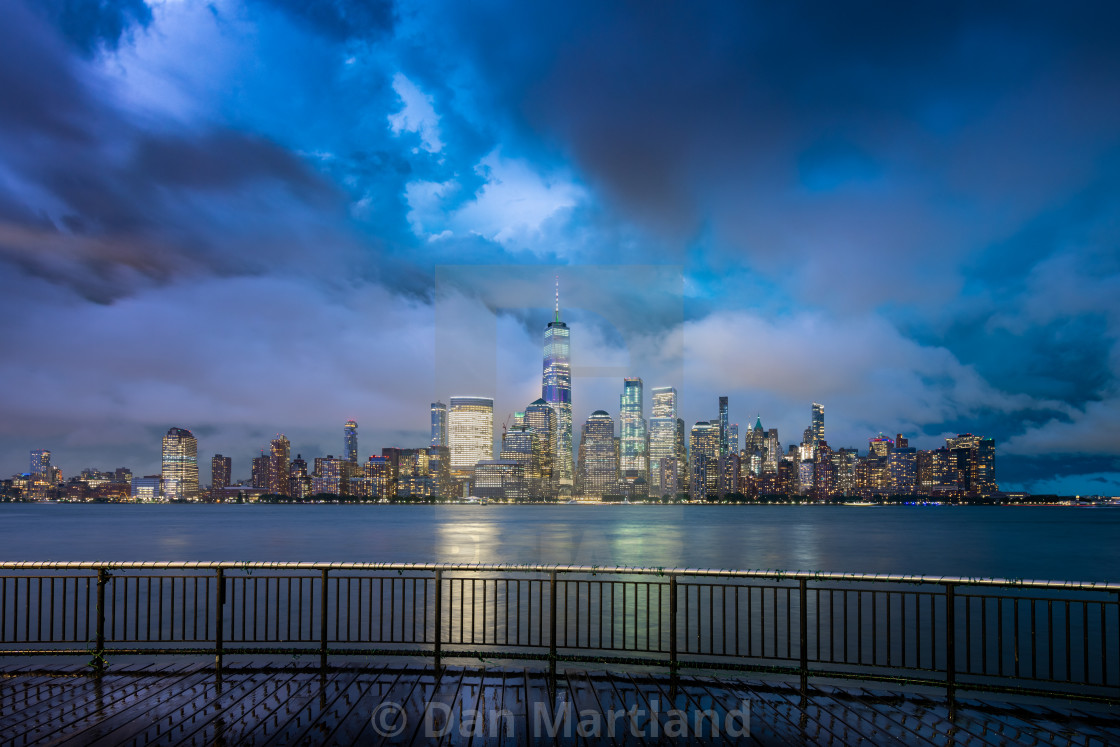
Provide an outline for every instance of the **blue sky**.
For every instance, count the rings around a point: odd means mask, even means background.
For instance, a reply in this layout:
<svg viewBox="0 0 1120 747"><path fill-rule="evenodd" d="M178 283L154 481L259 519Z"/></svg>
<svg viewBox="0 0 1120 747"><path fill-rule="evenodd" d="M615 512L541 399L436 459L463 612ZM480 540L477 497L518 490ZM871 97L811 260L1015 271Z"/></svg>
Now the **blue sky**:
<svg viewBox="0 0 1120 747"><path fill-rule="evenodd" d="M305 456L339 452L346 418L360 421L362 454L426 441L427 403L456 394L493 394L499 421L539 396L540 340L557 274L573 336L576 423L598 408L617 412L622 374L678 386L687 422L714 417L721 393L730 396L732 420L778 427L784 444L798 440L814 400L826 405L826 436L833 446L862 446L876 431L907 434L920 449L938 446L946 435L968 430L997 438L1001 485L1038 491L1120 494L1120 302L1120 55L1113 40L1118 11L1104 3L808 3L612 4L298 2L293 0L9 2L0 5L0 209L0 464L22 472L30 448L50 448L68 475L88 466L158 470L158 437L172 424L196 431L202 455L231 454L236 476L247 475L249 459L281 430Z"/></svg>

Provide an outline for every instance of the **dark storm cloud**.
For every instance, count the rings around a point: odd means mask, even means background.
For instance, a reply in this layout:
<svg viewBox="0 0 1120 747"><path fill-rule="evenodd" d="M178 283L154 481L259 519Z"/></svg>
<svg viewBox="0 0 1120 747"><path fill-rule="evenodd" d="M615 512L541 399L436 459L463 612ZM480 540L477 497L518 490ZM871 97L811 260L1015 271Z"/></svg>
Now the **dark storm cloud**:
<svg viewBox="0 0 1120 747"><path fill-rule="evenodd" d="M140 280L162 282L179 273L257 271L266 263L284 262L285 246L300 240L286 235L283 224L310 210L341 212L340 193L289 151L258 135L211 124L191 131L139 127L126 112L90 91L104 85L83 62L73 60L44 24L15 3L0 9L0 39L21 54L0 60L0 82L18 81L9 88L14 105L0 108L0 132L8 133L0 147L10 177L0 189L0 257L30 274L70 286L90 300L103 304L131 291ZM259 235L244 237L250 225Z"/></svg>
<svg viewBox="0 0 1120 747"><path fill-rule="evenodd" d="M88 56L101 48L112 50L117 48L123 36L135 27L146 28L152 21L151 9L144 0L36 0L33 6L40 14L51 21L68 41L82 53Z"/></svg>
<svg viewBox="0 0 1120 747"><path fill-rule="evenodd" d="M374 37L384 35L392 30L395 20L394 3L390 0L254 0L282 10L299 22L308 24L317 31L339 40Z"/></svg>

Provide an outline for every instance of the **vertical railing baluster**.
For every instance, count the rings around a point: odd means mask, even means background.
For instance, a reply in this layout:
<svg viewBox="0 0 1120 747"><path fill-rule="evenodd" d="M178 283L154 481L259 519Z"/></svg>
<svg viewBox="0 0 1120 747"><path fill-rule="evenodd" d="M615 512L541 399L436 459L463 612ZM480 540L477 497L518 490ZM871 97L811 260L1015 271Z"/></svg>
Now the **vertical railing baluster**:
<svg viewBox="0 0 1120 747"><path fill-rule="evenodd" d="M437 568L435 571L435 597L434 618L435 622L434 643L434 662L437 672L441 669L442 625L442 570Z"/></svg>
<svg viewBox="0 0 1120 747"><path fill-rule="evenodd" d="M956 677L956 664L955 615L954 596L955 586L948 582L945 586L946 608L946 655L947 659L946 670L946 682L949 699L953 699Z"/></svg>
<svg viewBox="0 0 1120 747"><path fill-rule="evenodd" d="M93 667L99 673L105 669L105 656L104 652L105 642L105 588L109 575L107 569L99 567L97 579L96 626L95 649Z"/></svg>
<svg viewBox="0 0 1120 747"><path fill-rule="evenodd" d="M320 607L320 667L326 669L327 660L328 606L327 594L328 590L328 570L324 568L321 572Z"/></svg>
<svg viewBox="0 0 1120 747"><path fill-rule="evenodd" d="M217 598L215 606L215 665L218 672L222 670L223 658L224 634L224 609L226 601L226 586L223 569L219 567L216 571L216 592Z"/></svg>
<svg viewBox="0 0 1120 747"><path fill-rule="evenodd" d="M669 583L670 597L670 608L669 612L670 622L670 675L675 677L678 669L677 629L678 625L678 587L676 575L671 575Z"/></svg>
<svg viewBox="0 0 1120 747"><path fill-rule="evenodd" d="M808 645L807 640L808 626L807 581L804 577L799 582L799 645L801 689L804 694L807 690L808 662ZM845 623L845 637L847 637L847 632Z"/></svg>
<svg viewBox="0 0 1120 747"><path fill-rule="evenodd" d="M556 672L557 648L557 574L554 569L550 574L550 640L549 663L550 675L555 678Z"/></svg>

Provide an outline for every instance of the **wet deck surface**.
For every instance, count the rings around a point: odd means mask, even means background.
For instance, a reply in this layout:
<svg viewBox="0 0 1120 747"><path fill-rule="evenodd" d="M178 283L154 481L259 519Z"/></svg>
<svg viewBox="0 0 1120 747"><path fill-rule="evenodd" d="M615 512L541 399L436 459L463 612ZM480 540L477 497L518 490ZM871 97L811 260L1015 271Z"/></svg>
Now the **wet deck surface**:
<svg viewBox="0 0 1120 747"><path fill-rule="evenodd" d="M572 671L560 675L552 688L546 673L526 669L449 667L440 672L426 666L364 665L319 670L302 665L229 664L219 676L211 666L179 662L163 664L121 664L97 678L79 665L57 668L52 673L35 672L31 667L0 669L0 741L4 744L124 745L129 744L541 744L545 743L648 744L686 741L717 744L1024 745L1120 745L1120 708L1057 701L1040 706L960 695L952 721L945 699L849 686L838 688L816 685L804 698L795 685L741 678L681 677L675 690L666 675ZM749 737L742 735L745 704L749 704Z"/></svg>

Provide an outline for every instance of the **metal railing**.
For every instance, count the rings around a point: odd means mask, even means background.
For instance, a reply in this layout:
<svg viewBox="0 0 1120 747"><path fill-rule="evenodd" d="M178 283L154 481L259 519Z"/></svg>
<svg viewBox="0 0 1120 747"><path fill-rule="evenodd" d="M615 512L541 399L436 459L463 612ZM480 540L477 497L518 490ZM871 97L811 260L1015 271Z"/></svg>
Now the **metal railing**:
<svg viewBox="0 0 1120 747"><path fill-rule="evenodd" d="M1120 701L1120 584L861 574L622 567L259 562L0 562L0 655L90 655L93 668L104 668L108 656L179 654L214 655L220 668L224 657L234 655L317 656L324 667L328 656L416 655L443 658L526 659L547 662L552 672L560 661L666 667L768 671L808 676L847 677L938 684L945 687L1044 693Z"/></svg>

